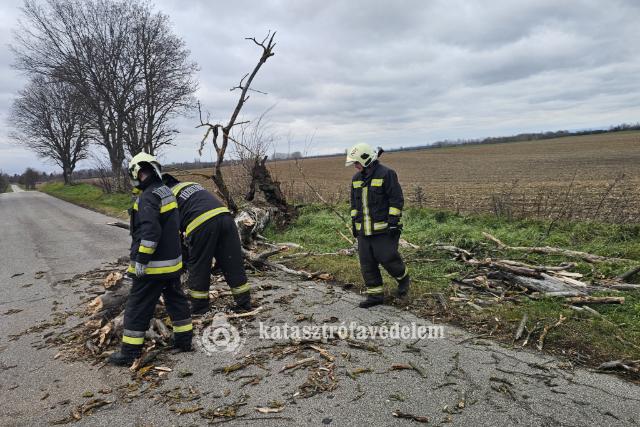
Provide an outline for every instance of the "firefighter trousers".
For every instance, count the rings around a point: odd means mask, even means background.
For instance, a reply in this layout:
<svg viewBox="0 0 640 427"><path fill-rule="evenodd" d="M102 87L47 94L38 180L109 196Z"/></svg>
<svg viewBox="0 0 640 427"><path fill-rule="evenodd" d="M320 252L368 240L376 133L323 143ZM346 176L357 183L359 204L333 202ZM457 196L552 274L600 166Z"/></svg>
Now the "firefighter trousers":
<svg viewBox="0 0 640 427"><path fill-rule="evenodd" d="M154 313L157 304L161 295L164 297L165 306L171 320L176 341L180 341L182 335L191 337L193 330L188 300L182 290L179 278L161 279L150 276L144 276L140 278L134 278L125 309L124 322L123 343L141 347L144 342L144 337Z"/></svg>
<svg viewBox="0 0 640 427"><path fill-rule="evenodd" d="M239 235L236 225L232 216L227 214L221 214L210 219L196 229L189 237L188 243L189 253L188 265L189 277L189 291L193 303L208 303L211 273L213 258L216 258L217 265L220 269L236 300L243 294L247 295L250 289L247 280Z"/></svg>
<svg viewBox="0 0 640 427"><path fill-rule="evenodd" d="M383 281L379 266L382 265L387 272L399 283L409 279L407 268L398 250L399 239L400 235L382 234L370 236L358 236L358 249L360 265L362 274L367 290L368 295L383 295Z"/></svg>

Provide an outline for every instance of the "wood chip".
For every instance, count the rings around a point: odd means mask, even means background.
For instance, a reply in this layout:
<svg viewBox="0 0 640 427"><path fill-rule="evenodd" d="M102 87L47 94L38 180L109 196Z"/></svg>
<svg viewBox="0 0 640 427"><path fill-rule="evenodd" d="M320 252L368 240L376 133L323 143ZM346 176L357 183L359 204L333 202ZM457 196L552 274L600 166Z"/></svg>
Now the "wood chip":
<svg viewBox="0 0 640 427"><path fill-rule="evenodd" d="M394 411L393 414L394 417L411 420L420 423L427 423L429 422L427 417L423 416L419 416L402 412L400 411Z"/></svg>
<svg viewBox="0 0 640 427"><path fill-rule="evenodd" d="M255 408L257 412L264 414L279 413L283 411L284 410L284 406L279 406L281 407L270 408L272 407L257 407Z"/></svg>

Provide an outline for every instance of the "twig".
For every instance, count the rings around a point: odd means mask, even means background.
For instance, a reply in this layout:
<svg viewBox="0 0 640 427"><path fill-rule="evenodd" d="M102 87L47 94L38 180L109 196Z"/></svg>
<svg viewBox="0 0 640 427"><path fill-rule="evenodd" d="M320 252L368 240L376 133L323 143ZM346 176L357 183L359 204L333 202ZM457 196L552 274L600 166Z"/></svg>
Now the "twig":
<svg viewBox="0 0 640 427"><path fill-rule="evenodd" d="M521 338L522 335L528 319L528 314L526 313L525 312L519 324L518 328L514 337L514 341L516 341Z"/></svg>

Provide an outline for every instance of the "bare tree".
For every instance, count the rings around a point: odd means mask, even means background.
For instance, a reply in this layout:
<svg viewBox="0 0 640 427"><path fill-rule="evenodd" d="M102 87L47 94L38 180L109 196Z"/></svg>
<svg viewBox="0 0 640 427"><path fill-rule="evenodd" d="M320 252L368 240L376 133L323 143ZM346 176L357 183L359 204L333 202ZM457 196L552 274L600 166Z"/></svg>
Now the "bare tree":
<svg viewBox="0 0 640 427"><path fill-rule="evenodd" d="M208 137L211 135L213 144L216 151L217 157L212 178L228 206L234 212L238 211L238 207L226 184L221 170L230 139L235 141L230 135L231 131L234 126L241 125L248 122L237 122L238 116L244 105L249 98L248 92L255 77L262 66L270 57L274 55L273 50L276 44L273 41L276 33L270 33L260 42L253 38L246 38L254 43L262 49L262 53L257 63L251 73L247 73L240 81L239 85L231 88L231 91L240 90L240 96L228 122L224 125L220 124L210 124L207 117L206 122L202 116L202 110L199 103L198 108L200 115L200 123L197 127L206 127L206 131L201 142L199 153L201 154ZM221 130L222 134L222 141L218 143L218 137Z"/></svg>
<svg viewBox="0 0 640 427"><path fill-rule="evenodd" d="M167 129L167 121L184 106L195 89L191 76L195 70L194 64L186 62L188 54L181 41L170 33L165 15L151 13L148 3L137 0L47 0L43 3L32 0L25 0L23 11L25 20L15 35L14 53L17 59L16 67L29 73L48 76L72 84L82 96L91 119L94 141L105 148L108 154L117 188L122 186L122 169L127 149L136 151L143 147L152 147L153 151L170 141L173 132ZM165 52L163 43L169 43Z"/></svg>
<svg viewBox="0 0 640 427"><path fill-rule="evenodd" d="M151 15L147 13L139 19L136 29L135 48L141 73L139 83L134 91L136 108L132 109L126 117L125 143L132 156L143 151L154 155L162 146L170 144L177 130L170 126L170 119L187 112L195 107L195 99L193 95L197 88L194 75L198 69L197 63L189 61L189 52L185 47L185 42L170 32L169 17L161 13Z"/></svg>
<svg viewBox="0 0 640 427"><path fill-rule="evenodd" d="M39 157L52 161L62 168L63 179L66 185L71 182L71 176L78 161L86 158L89 138L88 123L87 117L83 113L82 103L78 93L70 84L35 76L14 102L11 117L11 123L17 130L11 134L14 140L38 154Z"/></svg>

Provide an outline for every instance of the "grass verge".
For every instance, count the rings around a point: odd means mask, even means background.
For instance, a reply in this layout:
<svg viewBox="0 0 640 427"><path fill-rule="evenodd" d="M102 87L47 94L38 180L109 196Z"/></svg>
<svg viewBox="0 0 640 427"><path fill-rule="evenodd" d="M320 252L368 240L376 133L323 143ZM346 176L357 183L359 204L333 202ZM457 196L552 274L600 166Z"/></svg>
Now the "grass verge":
<svg viewBox="0 0 640 427"><path fill-rule="evenodd" d="M38 190L47 194L104 214L122 219L128 219L127 209L131 206L131 199L130 195L121 193L109 194L104 193L100 188L90 184L80 183L65 185L62 183L48 183L40 186Z"/></svg>
<svg viewBox="0 0 640 427"><path fill-rule="evenodd" d="M527 327L555 325L562 314L567 319L558 326L550 329L544 342L544 351L564 356L576 364L590 366L616 359L640 359L640 291L615 293L626 298L625 305L592 305L602 316L595 317L573 311L561 298L532 299L524 296L513 302L504 301L479 311L469 306L450 303L446 310L433 298L436 292L448 297L453 296L452 279L461 277L470 270L469 266L451 259L451 255L435 248L434 243L451 244L473 252L480 259L487 257L517 260L540 265L556 265L566 261L577 262L576 272L582 273L584 282L610 277L624 272L633 266L633 262L618 264L605 263L591 264L561 257L499 250L481 235L484 230L512 246L555 246L607 256L640 260L640 225L617 225L581 222L553 224L543 221L508 221L486 216L463 216L446 212L421 209L408 209L403 219L405 226L404 239L421 246L419 250L402 250L413 280L409 309L436 322L452 323L486 336L511 344L518 325L524 314L528 315ZM309 206L304 208L295 224L285 231L267 230L266 236L274 241L299 243L308 251L319 253L333 252L349 246L334 230L343 227L333 213L316 206ZM289 261L297 267L312 271L325 271L330 273L340 282L363 288L357 256L310 256ZM395 286L394 281L385 273L385 293L389 293ZM527 348L535 348L539 333L532 336Z"/></svg>

